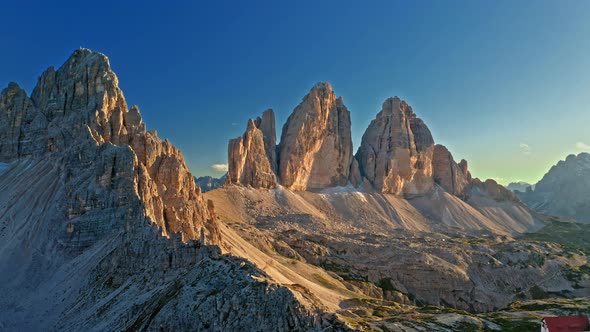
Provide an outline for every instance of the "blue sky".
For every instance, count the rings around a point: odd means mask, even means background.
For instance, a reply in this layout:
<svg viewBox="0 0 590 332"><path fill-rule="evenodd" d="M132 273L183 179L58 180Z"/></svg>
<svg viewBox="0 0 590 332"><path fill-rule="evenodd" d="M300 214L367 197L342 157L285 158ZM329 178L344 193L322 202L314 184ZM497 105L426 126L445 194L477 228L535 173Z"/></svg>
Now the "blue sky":
<svg viewBox="0 0 590 332"><path fill-rule="evenodd" d="M316 81L329 81L351 111L355 151L365 129L387 97L397 95L408 101L433 132L435 141L446 145L458 160L466 158L475 177L498 179L502 184L515 180L536 181L556 162L568 154L590 150L590 1L296 1L134 2L129 1L73 2L11 2L3 5L0 63L0 87L14 80L30 92L44 69L51 65L60 66L73 50L81 46L105 53L110 59L129 104L138 104L147 126L180 147L195 175L221 175L209 166L226 163L227 140L243 133L248 118L258 116L265 108L274 108L279 127Z"/></svg>

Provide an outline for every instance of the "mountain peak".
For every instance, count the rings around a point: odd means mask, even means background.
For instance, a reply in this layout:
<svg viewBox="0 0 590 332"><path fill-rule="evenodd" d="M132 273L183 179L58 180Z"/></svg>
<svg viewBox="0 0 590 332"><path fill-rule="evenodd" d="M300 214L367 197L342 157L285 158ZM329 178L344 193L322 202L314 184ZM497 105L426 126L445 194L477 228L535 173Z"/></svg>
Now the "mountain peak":
<svg viewBox="0 0 590 332"><path fill-rule="evenodd" d="M125 192L126 196L138 195L144 200L145 216L161 228L163 234L180 233L185 240L198 238L198 234L208 216L206 208L180 151L166 141L160 140L154 132L147 132L137 105L128 109L116 75L111 69L108 58L104 54L86 49L77 49L57 71L51 66L42 74L30 98L15 84L10 84L8 92L2 94L0 101L0 161L7 161L25 158L41 158L47 155L53 155L57 158L72 158L72 165L77 166L82 156L76 151L84 151L84 156L102 161L106 164L97 177L99 184L106 187L113 186L116 178L122 178L125 173L128 181L137 185L133 193ZM179 204L184 198L186 207ZM11 91L21 91L21 93L8 93ZM83 200L74 204L84 204Z"/></svg>
<svg viewBox="0 0 590 332"><path fill-rule="evenodd" d="M109 64L109 59L105 54L86 48L79 48L73 52L66 62L74 61L78 60L82 60L82 63L90 63L96 61L104 62Z"/></svg>
<svg viewBox="0 0 590 332"><path fill-rule="evenodd" d="M361 144L356 155L361 172L378 191L386 193L415 195L430 192L433 187L433 176L432 162L434 146L434 141L428 128L421 119L417 118L409 105L398 97L392 97L385 100L380 111L363 134Z"/></svg>
<svg viewBox="0 0 590 332"><path fill-rule="evenodd" d="M394 97L390 97L385 100L382 105L382 111L378 113L377 117L386 116L391 116L395 114L400 112L410 117L415 117L412 107L404 100L397 96Z"/></svg>
<svg viewBox="0 0 590 332"><path fill-rule="evenodd" d="M571 154L552 167L534 187L534 191L526 193L520 196L526 204L540 212L567 218L572 218L586 222L590 217L589 189L590 187L590 154L583 152L577 155Z"/></svg>
<svg viewBox="0 0 590 332"><path fill-rule="evenodd" d="M312 87L311 91L316 90L324 90L332 92L333 91L332 88L331 84L328 82L318 82Z"/></svg>
<svg viewBox="0 0 590 332"><path fill-rule="evenodd" d="M352 147L350 113L341 99L337 100L330 84L326 82L321 82L316 84L293 111L284 125L278 150L279 156L278 166L280 178L284 186L294 190L321 189L334 186L345 186L348 182L352 158Z"/></svg>
<svg viewBox="0 0 590 332"><path fill-rule="evenodd" d="M12 90L22 90L22 88L15 82L11 82L13 81L9 82L7 88L5 89Z"/></svg>
<svg viewBox="0 0 590 332"><path fill-rule="evenodd" d="M276 148L275 143L276 135L274 131L274 112L271 110L266 110L261 117L255 119L249 119L247 125L245 133L240 137L230 140L228 147L228 175L226 180L228 183L239 184L256 188L273 188L277 186L276 169Z"/></svg>

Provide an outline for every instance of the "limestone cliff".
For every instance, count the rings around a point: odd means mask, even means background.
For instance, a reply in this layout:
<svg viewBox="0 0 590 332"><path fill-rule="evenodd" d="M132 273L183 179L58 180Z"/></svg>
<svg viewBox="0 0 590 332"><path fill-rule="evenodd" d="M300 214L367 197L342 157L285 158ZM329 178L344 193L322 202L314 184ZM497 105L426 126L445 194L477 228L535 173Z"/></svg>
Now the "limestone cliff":
<svg viewBox="0 0 590 332"><path fill-rule="evenodd" d="M352 156L352 148L350 114L341 97L337 98L329 83L318 83L310 91L289 117L282 130L281 141L278 148L279 159L278 166L280 180L284 186L294 190L308 190L321 189L334 186L343 186L348 183Z"/></svg>
<svg viewBox="0 0 590 332"><path fill-rule="evenodd" d="M464 191L466 186L471 182L471 175L467 167L467 161L463 159L459 164L456 163L452 155L445 146L437 144L434 149L433 158L433 177L435 182L441 186L448 192L456 196L464 197L465 193Z"/></svg>
<svg viewBox="0 0 590 332"><path fill-rule="evenodd" d="M356 155L362 173L377 190L384 193L413 195L426 193L431 191L433 186L433 178L432 162L434 141L429 130L421 119L417 118L410 106L397 97L387 99L382 105L382 109L371 123L363 135L361 144Z"/></svg>
<svg viewBox="0 0 590 332"><path fill-rule="evenodd" d="M276 165L276 158L275 147L276 135L274 132L274 115L271 110L264 112L262 119L258 118L256 120L249 119L246 131L243 136L230 140L228 148L228 172L227 183L234 184L239 184L256 188L273 188L277 186L277 178L275 173Z"/></svg>
<svg viewBox="0 0 590 332"><path fill-rule="evenodd" d="M136 105L129 109L107 57L102 54L79 48L57 71L52 66L42 74L30 98L14 83L3 91L0 112L2 131L0 157L4 162L22 158L36 158L48 154L63 156L89 143L99 146L106 143L131 149L119 149L105 167L111 167L98 181L103 186L108 186L118 174L129 174L128 180L136 183L135 192L144 203L145 215L161 228L163 234L180 233L185 240L197 239L201 229L209 218L201 193L187 167L181 152L167 141L160 140L154 131L147 131ZM94 203L89 200L91 193L75 198L72 209L85 210Z"/></svg>
<svg viewBox="0 0 590 332"><path fill-rule="evenodd" d="M275 174L277 171L277 165L276 142L276 134L275 115L272 109L269 109L263 112L262 117L257 117L255 121L256 127L262 131L264 143L265 150L267 154L270 164L272 170Z"/></svg>

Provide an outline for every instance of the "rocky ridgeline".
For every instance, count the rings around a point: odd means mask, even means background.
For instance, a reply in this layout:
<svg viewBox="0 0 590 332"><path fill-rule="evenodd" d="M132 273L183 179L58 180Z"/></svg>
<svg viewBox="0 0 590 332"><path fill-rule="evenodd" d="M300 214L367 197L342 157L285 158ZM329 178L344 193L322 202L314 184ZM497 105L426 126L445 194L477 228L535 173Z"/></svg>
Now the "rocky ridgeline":
<svg viewBox="0 0 590 332"><path fill-rule="evenodd" d="M466 200L473 188L490 191L497 200L518 200L515 195L492 180L484 182L472 178L465 160L457 163L446 147L436 144L427 126L413 111L412 107L398 97L388 98L383 104L381 110L365 131L358 152L353 156L352 149L350 114L341 97L337 98L329 83L318 83L310 91L289 117L283 127L280 143L275 147L274 112L266 111L261 119L249 120L246 132L242 137L230 140L228 151L229 176L226 183L238 184L255 188L273 188L280 184L292 190L319 190L331 187L350 185L374 190L378 192L410 197L431 194L435 186L441 186L445 191Z"/></svg>
<svg viewBox="0 0 590 332"><path fill-rule="evenodd" d="M333 317L324 315L312 301L304 303L293 292L272 282L270 278L251 264L235 257L220 255L221 233L212 201L205 201L179 150L166 140L161 140L154 131L147 131L136 105L129 109L106 55L80 48L57 70L49 68L40 78L31 96L13 82L0 94L0 161L9 165L0 173L0 294L0 330L213 330L274 330L278 331L322 329L334 323ZM268 115L252 125L251 144L262 143L259 150L266 158L264 140L274 147L274 140L264 135L275 127L267 121ZM271 178L274 173L271 162L267 162Z"/></svg>
<svg viewBox="0 0 590 332"><path fill-rule="evenodd" d="M549 170L537 184L527 189L523 192L518 193L519 197L532 208L542 213L573 219L583 222L590 222L590 153L583 152L576 155L568 155L565 160L561 160Z"/></svg>
<svg viewBox="0 0 590 332"><path fill-rule="evenodd" d="M79 49L56 71L52 66L42 74L30 98L17 84L12 83L2 92L0 104L0 161L7 162L21 158L38 158L48 155L70 159L70 170L86 162L90 167L93 160L85 160L84 155L88 145L101 146L98 160L103 168L98 170L97 179L99 188L113 186L118 180L133 181L133 190L124 195L136 195L143 203L146 216L160 227L163 234L180 233L185 240L198 239L202 229L213 242L217 241L215 225L207 225L209 214L201 193L187 167L182 153L168 142L158 138L155 131L147 131L137 106L128 107L115 75L106 56L86 49ZM91 191L84 193L77 192L70 203L70 216L76 216L101 207L94 205L102 199ZM78 162L69 156L75 155L78 150Z"/></svg>

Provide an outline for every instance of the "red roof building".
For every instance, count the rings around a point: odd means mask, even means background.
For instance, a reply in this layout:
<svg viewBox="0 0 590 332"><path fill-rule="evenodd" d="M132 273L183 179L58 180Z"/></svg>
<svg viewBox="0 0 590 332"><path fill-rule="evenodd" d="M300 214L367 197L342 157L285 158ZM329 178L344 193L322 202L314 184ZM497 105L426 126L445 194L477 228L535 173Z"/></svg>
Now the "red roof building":
<svg viewBox="0 0 590 332"><path fill-rule="evenodd" d="M547 317L543 318L541 326L541 332L573 332L590 331L590 323L588 317L583 315L577 316L569 316L551 317Z"/></svg>

